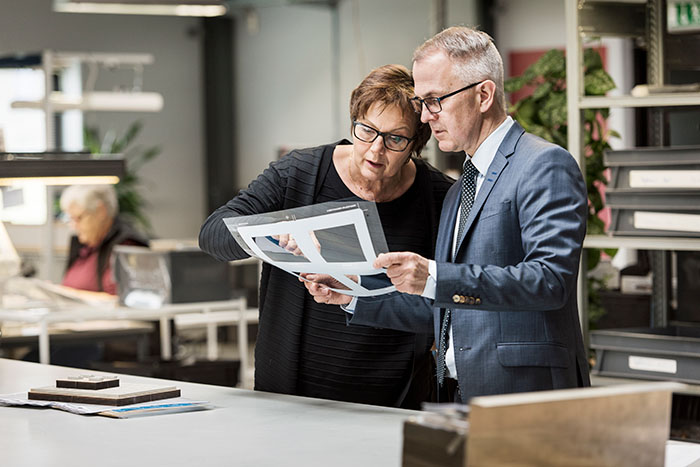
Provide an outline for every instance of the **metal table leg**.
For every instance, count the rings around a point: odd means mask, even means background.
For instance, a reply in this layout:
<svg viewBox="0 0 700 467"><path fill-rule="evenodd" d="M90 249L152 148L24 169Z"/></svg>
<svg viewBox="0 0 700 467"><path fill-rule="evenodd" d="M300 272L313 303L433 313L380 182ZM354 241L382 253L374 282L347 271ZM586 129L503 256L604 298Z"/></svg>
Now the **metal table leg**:
<svg viewBox="0 0 700 467"><path fill-rule="evenodd" d="M39 362L43 364L50 364L50 343L48 329L48 324L44 321L39 322Z"/></svg>
<svg viewBox="0 0 700 467"><path fill-rule="evenodd" d="M160 331L161 351L161 355L162 359L166 360L170 360L172 357L172 351L170 335L171 335L170 324L170 317L164 316L160 318Z"/></svg>

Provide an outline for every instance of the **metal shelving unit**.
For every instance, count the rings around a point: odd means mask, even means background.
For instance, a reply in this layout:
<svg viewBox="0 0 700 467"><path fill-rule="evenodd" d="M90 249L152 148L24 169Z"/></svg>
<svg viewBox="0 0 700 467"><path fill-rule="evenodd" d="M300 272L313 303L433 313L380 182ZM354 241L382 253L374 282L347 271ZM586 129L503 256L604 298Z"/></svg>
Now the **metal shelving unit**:
<svg viewBox="0 0 700 467"><path fill-rule="evenodd" d="M583 114L584 109L621 107L632 108L657 108L687 106L700 106L700 93L657 94L643 97L624 96L610 97L584 97L583 76L583 43L587 38L608 36L638 38L647 44L647 67L648 85L664 85L664 46L663 41L665 25L663 21L665 4L664 0L630 0L626 1L590 0L566 0L566 31L568 122L568 134L569 150L584 171L583 156ZM652 263L654 270L654 294L652 298L652 326L667 326L671 292L670 285L670 258L668 252L675 250L700 251L700 238L624 237L600 236L588 236L584 242L584 248L614 248L625 247L652 250ZM586 272L585 254L583 256L578 286L578 297L584 335L588 343ZM656 132L652 136L654 144L661 145L661 116L659 112L652 112L652 121Z"/></svg>

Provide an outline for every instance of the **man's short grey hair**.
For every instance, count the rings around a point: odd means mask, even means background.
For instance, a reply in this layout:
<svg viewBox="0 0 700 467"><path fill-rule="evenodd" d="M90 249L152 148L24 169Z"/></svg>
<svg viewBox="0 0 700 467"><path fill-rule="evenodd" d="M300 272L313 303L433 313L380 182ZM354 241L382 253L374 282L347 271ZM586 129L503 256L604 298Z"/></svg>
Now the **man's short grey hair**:
<svg viewBox="0 0 700 467"><path fill-rule="evenodd" d="M493 81L496 87L495 103L501 111L505 112L506 106L504 87L504 75L502 58L495 45L492 38L485 32L462 26L463 27L452 27L444 30L426 41L414 51L413 62L418 61L437 52L443 52L451 59L455 66L455 72L466 85L486 79Z"/></svg>
<svg viewBox="0 0 700 467"><path fill-rule="evenodd" d="M115 188L111 185L72 185L65 189L62 194L60 200L60 206L62 211L67 211L72 205L76 205L88 212L93 213L96 211L100 203L104 204L108 215L115 217L118 213L118 202Z"/></svg>

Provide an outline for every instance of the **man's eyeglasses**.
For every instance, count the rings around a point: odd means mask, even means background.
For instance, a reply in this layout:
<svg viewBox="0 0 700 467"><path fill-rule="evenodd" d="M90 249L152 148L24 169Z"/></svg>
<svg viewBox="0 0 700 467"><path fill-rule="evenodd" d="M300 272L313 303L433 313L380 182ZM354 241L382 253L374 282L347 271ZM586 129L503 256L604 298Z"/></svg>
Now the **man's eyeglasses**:
<svg viewBox="0 0 700 467"><path fill-rule="evenodd" d="M381 132L367 125L357 121L353 121L353 133L355 137L364 142L371 143L379 136L382 136L383 143L386 149L397 152L404 151L415 138L409 138L404 136Z"/></svg>
<svg viewBox="0 0 700 467"><path fill-rule="evenodd" d="M430 97L424 98L415 97L411 99L415 112L420 114L422 111L422 105L424 104L429 112L436 114L442 110L441 101L480 84L484 82L484 80L468 85L462 88L439 97Z"/></svg>

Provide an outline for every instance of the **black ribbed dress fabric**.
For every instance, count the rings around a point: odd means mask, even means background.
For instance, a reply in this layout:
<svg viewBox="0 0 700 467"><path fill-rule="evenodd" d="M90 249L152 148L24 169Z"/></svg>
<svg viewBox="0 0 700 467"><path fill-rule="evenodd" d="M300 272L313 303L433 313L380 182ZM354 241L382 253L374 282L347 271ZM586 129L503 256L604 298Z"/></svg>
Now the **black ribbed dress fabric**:
<svg viewBox="0 0 700 467"><path fill-rule="evenodd" d="M424 353L432 341L432 336L418 336L409 333L358 326L347 326L345 316L338 306L316 304L297 278L279 269L264 265L261 283L259 330L255 355L255 389L266 391L371 404L393 406L398 405L411 373L416 352ZM356 198L343 183L329 159L336 145L349 143L343 141L335 144L293 152L276 161L235 198L212 214L203 225L200 235L200 245L203 250L223 260L241 259L247 256L234 242L221 218L273 211L340 199ZM442 201L452 181L422 161L417 159L418 172L415 184L401 197L391 202L377 204L390 251L410 250L432 258ZM318 191L315 186L317 180L324 180Z"/></svg>

